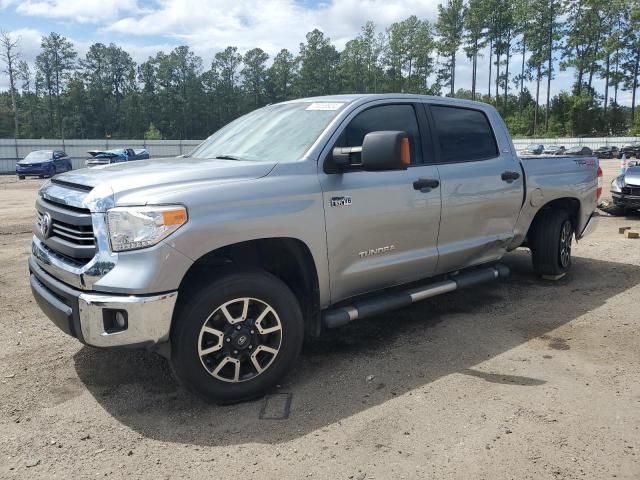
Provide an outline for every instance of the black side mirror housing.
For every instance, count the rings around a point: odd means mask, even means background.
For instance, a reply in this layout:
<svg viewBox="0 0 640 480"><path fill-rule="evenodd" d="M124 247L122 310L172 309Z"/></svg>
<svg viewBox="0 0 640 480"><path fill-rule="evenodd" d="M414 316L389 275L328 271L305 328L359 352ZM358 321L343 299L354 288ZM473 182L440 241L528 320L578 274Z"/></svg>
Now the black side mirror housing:
<svg viewBox="0 0 640 480"><path fill-rule="evenodd" d="M366 171L401 170L407 169L411 161L410 143L407 133L403 131L375 131L365 135L362 146L348 147L335 147L332 152L332 164L340 170L350 167L358 167ZM352 154L360 154L359 164L353 161Z"/></svg>
<svg viewBox="0 0 640 480"><path fill-rule="evenodd" d="M379 131L369 133L364 137L361 155L361 168L366 171L395 170L406 170L410 164L411 158L409 139L407 133L403 131Z"/></svg>

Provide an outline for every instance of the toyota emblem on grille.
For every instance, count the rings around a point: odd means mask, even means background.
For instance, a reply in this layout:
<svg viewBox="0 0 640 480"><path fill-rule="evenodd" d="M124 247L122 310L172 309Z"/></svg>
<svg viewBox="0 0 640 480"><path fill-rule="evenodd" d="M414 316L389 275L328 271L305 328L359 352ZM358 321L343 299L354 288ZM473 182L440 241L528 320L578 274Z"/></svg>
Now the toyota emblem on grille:
<svg viewBox="0 0 640 480"><path fill-rule="evenodd" d="M51 233L52 229L52 219L49 213L47 212L42 216L39 227L42 235L45 239L49 237Z"/></svg>

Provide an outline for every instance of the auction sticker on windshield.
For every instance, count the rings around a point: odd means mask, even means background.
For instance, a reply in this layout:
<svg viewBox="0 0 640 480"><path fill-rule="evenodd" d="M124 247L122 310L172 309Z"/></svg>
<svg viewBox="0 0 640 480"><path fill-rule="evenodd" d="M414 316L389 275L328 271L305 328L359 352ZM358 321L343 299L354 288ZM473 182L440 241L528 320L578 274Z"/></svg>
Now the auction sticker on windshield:
<svg viewBox="0 0 640 480"><path fill-rule="evenodd" d="M322 102L318 103L312 103L305 109L308 110L313 110L332 111L337 110L345 104L343 103L337 103Z"/></svg>

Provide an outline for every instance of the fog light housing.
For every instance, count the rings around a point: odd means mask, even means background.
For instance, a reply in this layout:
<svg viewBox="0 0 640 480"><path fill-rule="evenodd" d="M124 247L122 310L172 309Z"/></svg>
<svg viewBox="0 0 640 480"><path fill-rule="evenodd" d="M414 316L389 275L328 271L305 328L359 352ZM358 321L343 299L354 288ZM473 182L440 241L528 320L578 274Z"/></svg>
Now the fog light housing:
<svg viewBox="0 0 640 480"><path fill-rule="evenodd" d="M128 315L125 310L103 309L103 315L104 331L108 334L116 333L127 330L128 326Z"/></svg>

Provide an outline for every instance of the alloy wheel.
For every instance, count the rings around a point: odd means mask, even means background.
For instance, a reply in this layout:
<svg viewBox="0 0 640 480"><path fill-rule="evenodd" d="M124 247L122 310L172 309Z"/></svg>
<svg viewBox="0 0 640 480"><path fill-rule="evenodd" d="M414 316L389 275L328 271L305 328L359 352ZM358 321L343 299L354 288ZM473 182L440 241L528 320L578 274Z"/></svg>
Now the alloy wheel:
<svg viewBox="0 0 640 480"><path fill-rule="evenodd" d="M269 368L279 353L282 340L282 324L275 309L260 299L245 297L231 300L216 308L203 323L198 338L198 355L203 366L208 373L218 380L226 382L235 383L251 380Z"/></svg>
<svg viewBox="0 0 640 480"><path fill-rule="evenodd" d="M559 255L560 263L563 268L567 268L569 266L571 255L572 233L572 226L570 221L566 220L562 226L560 237L560 248Z"/></svg>

